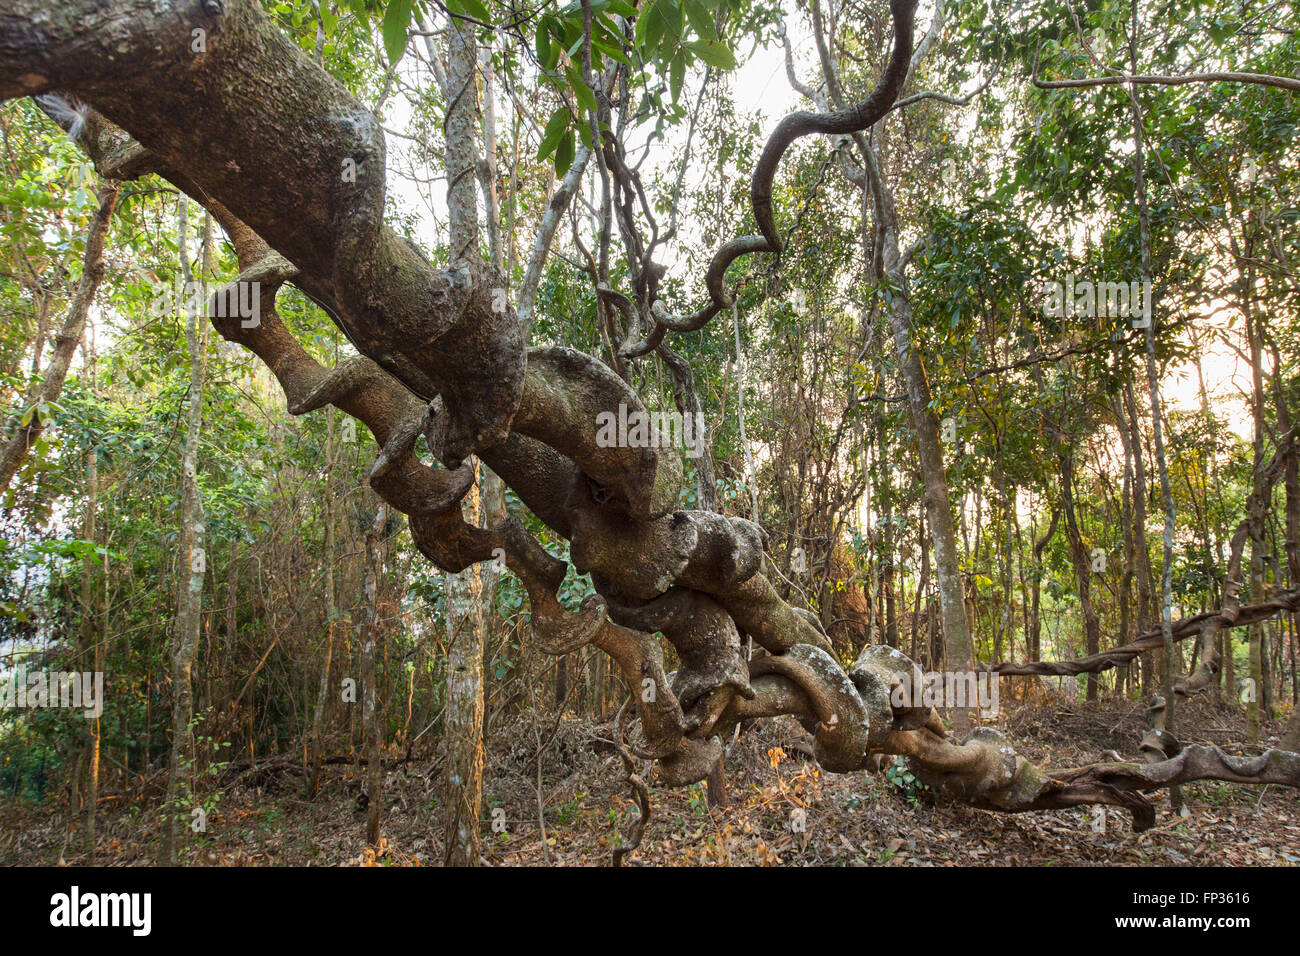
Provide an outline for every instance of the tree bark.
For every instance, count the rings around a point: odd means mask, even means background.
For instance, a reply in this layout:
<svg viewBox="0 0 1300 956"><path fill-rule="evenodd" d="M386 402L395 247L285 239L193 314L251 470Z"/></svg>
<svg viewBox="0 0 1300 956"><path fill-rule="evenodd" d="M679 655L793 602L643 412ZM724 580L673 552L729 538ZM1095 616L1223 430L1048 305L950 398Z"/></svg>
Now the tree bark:
<svg viewBox="0 0 1300 956"><path fill-rule="evenodd" d="M446 593L448 644L445 730L447 751L445 817L445 864L455 866L477 866L480 861L480 811L484 753L482 740L484 705L483 674L483 582L480 564L446 577ZM476 131L478 126L477 49L473 27L456 18L449 18L446 102L446 159L451 257L454 268L470 268L480 255L479 224L474 189L474 172L479 160ZM461 503L461 517L470 526L478 526L480 518L479 491L472 487Z"/></svg>
<svg viewBox="0 0 1300 956"><path fill-rule="evenodd" d="M971 659L964 590L958 558L952 508L939 433L939 423L933 409L927 376L919 352L911 338L912 320L910 297L907 292L905 274L896 271L889 273L898 285L888 310L898 360L914 428L924 492L924 499L934 555L934 568L938 588L946 669L956 671L970 671ZM888 269L899 260L896 235L892 229L886 229ZM960 732L971 727L969 713L959 709L951 712L954 728ZM885 208L890 200L883 194L878 202L878 209Z"/></svg>
<svg viewBox="0 0 1300 956"><path fill-rule="evenodd" d="M1061 513L1059 508L1053 508L1049 526L1043 535L1035 540L1033 546L1034 569L1029 632L1028 659L1032 661L1041 660L1041 635L1042 625L1040 609L1042 581L1044 568L1043 553L1054 535Z"/></svg>
<svg viewBox="0 0 1300 956"><path fill-rule="evenodd" d="M388 506L380 500L377 504L376 515L365 536L365 572L363 585L365 605L362 633L363 730L367 763L367 811L366 840L376 850L379 844L383 797L382 742L383 738L382 709L379 700L378 660L384 655L382 647L384 628L381 610L380 592L384 575L384 562L387 550L385 533L389 515Z"/></svg>
<svg viewBox="0 0 1300 956"><path fill-rule="evenodd" d="M1124 467L1120 498L1120 516L1124 558L1119 590L1120 640L1125 643L1132 639L1132 614L1133 584L1136 573L1136 549L1134 539L1132 506L1133 452L1126 417L1123 412L1122 401L1117 395L1113 403L1117 430L1121 438L1124 456ZM1125 669L1124 674L1130 693L1137 684L1132 667Z"/></svg>
<svg viewBox="0 0 1300 956"><path fill-rule="evenodd" d="M181 197L178 218L178 243L181 272L186 290L186 335L190 364L187 426L182 461L182 489L178 539L177 610L171 667L173 701L172 720L172 744L168 770L168 810L163 839L163 860L170 866L177 862L194 790L193 768L195 760L191 674L198 649L201 624L201 605L206 563L204 548L204 509L197 481L198 451L202 425L202 396L205 373L206 322L201 325L189 293L194 279L188 255L188 199ZM202 242L205 255L210 243L210 219L206 218Z"/></svg>
<svg viewBox="0 0 1300 956"><path fill-rule="evenodd" d="M1133 536L1135 552L1135 571L1137 581L1136 628L1139 633L1145 632L1152 624L1152 573L1147 535L1147 511L1149 496L1146 454L1139 422L1137 401L1131 382L1125 382L1124 397L1133 451L1134 479L1132 492L1133 510ZM1151 659L1145 658L1142 673L1142 688L1144 693L1152 692L1155 667Z"/></svg>
<svg viewBox="0 0 1300 956"><path fill-rule="evenodd" d="M1245 285L1241 296L1252 371L1252 475L1258 476L1263 466L1264 416L1263 381L1260 338L1251 304L1250 288L1253 281L1253 270L1248 266L1242 278ZM1264 698L1264 673L1263 622L1252 625L1248 630L1249 681L1246 696L1247 738L1251 743L1259 742ZM1257 603L1264 598L1264 565L1266 553L1264 538L1264 517L1262 508L1249 510L1248 519L1250 546L1250 596Z"/></svg>
<svg viewBox="0 0 1300 956"><path fill-rule="evenodd" d="M481 565L474 565L461 572L445 576L447 634L445 735L446 751L444 832L445 844L444 863L451 866L477 866L480 862L480 812L484 753L482 740L484 708L483 679L483 621ZM467 523L478 524L478 491L472 488L462 503L462 514Z"/></svg>
<svg viewBox="0 0 1300 956"><path fill-rule="evenodd" d="M89 863L94 865L97 847L96 829L99 782L101 736L99 718L91 722L89 747L85 755L88 769L86 815L86 850ZM81 615L80 653L93 659L95 671L99 669L100 637L96 632L93 596L93 575L95 560L93 554L87 554L83 560L80 597ZM86 495L82 531L82 541L95 543L99 478L97 449L92 446L87 450L86 483ZM86 349L87 364L93 375L94 351L92 346Z"/></svg>
<svg viewBox="0 0 1300 956"><path fill-rule="evenodd" d="M1079 594L1080 606L1084 621L1087 655L1094 655L1100 651L1100 628L1099 619L1091 598L1091 559L1077 521L1073 488L1073 452L1067 447L1068 439L1063 437L1058 439L1058 459L1062 488L1062 503ZM1087 677L1086 700L1097 700L1098 683L1095 675L1090 673Z"/></svg>
<svg viewBox="0 0 1300 956"><path fill-rule="evenodd" d="M1161 587L1161 626L1164 646L1162 694L1167 705L1164 729L1172 733L1174 729L1175 702L1173 693L1176 649L1172 629L1172 567L1176 518L1163 435L1159 372L1155 349L1155 304L1153 295L1150 313L1146 318L1145 335L1147 376L1152 418L1153 438L1164 511L1163 548ZM1152 254L1144 162L1143 112L1134 86L1129 86L1134 148L1133 164L1136 190L1141 248L1141 272L1143 281L1149 289L1152 279ZM1131 3L1130 60L1136 70L1139 20L1137 2ZM1181 809L1181 792L1176 786L1171 789L1171 802L1174 810Z"/></svg>
<svg viewBox="0 0 1300 956"><path fill-rule="evenodd" d="M336 627L339 616L335 578L336 551L333 484L336 450L335 431L335 409L331 405L326 411L325 473L326 493L322 502L324 531L325 623L324 653L321 658L317 692L308 739L304 780L304 796L308 799L314 798L319 790L325 731L333 711L334 689L331 683Z"/></svg>

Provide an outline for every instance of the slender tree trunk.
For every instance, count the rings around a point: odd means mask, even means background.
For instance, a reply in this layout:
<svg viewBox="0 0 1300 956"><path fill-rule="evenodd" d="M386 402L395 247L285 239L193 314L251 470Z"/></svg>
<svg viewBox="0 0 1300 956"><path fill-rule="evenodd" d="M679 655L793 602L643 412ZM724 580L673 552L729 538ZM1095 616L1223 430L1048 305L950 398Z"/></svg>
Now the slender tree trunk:
<svg viewBox="0 0 1300 956"><path fill-rule="evenodd" d="M1003 595L1001 617L995 627L993 662L1002 660L1002 646L1004 637L1014 646L1012 635L1012 610L1014 599L1012 562L1014 551L1015 530L1014 526L1015 502L1008 488L1005 470L999 461L998 472L999 494L1003 510L1004 540L1001 571ZM1001 438L999 444L999 459L1001 456Z"/></svg>
<svg viewBox="0 0 1300 956"><path fill-rule="evenodd" d="M1285 531L1284 548L1287 565L1288 586L1294 588L1300 586L1300 454L1293 442L1286 457L1285 474ZM1275 367L1275 391L1278 419L1278 430L1280 434L1289 433L1293 427L1286 395L1286 386L1283 380L1281 357L1275 345L1272 350Z"/></svg>
<svg viewBox="0 0 1300 956"><path fill-rule="evenodd" d="M1062 488L1062 499L1067 531L1079 594L1080 605L1085 624L1086 653L1090 656L1100 652L1100 629L1099 620L1091 598L1091 560L1077 521L1073 488L1073 453L1068 447L1068 439L1061 437L1058 446L1058 459ZM1088 672L1086 682L1086 700L1096 700L1098 693L1097 676Z"/></svg>
<svg viewBox="0 0 1300 956"><path fill-rule="evenodd" d="M494 560L480 565L481 585L483 643L485 648L490 638L499 632L501 621L498 611L497 598L498 587L504 568L502 562ZM482 525L487 528L499 526L507 520L508 514L505 497L505 483L485 465L480 463L482 515ZM485 724L482 732L486 735L489 731Z"/></svg>
<svg viewBox="0 0 1300 956"><path fill-rule="evenodd" d="M480 861L480 815L483 763L483 584L480 565L446 577L448 645L445 730L447 751L445 801L445 863L457 866L477 866ZM466 264L479 256L478 218L474 192L474 172L478 163L477 136L478 91L475 77L477 53L473 27L453 17L449 22L446 100L446 160L451 258L453 266ZM472 489L461 504L466 522L477 525L480 517L478 489Z"/></svg>
<svg viewBox="0 0 1300 956"><path fill-rule="evenodd" d="M1260 336L1251 305L1250 289L1253 282L1253 269L1247 267L1242 277L1246 287L1241 295L1252 370L1253 458L1252 474L1258 475L1263 465L1264 419L1263 378ZM1257 622L1248 628L1249 676L1248 693L1246 697L1247 737L1250 742L1258 743L1261 729L1262 707L1265 697L1263 625ZM1264 601L1264 565L1266 553L1264 538L1264 508L1252 511L1249 517L1249 531L1251 551L1250 572L1250 593L1252 601Z"/></svg>
<svg viewBox="0 0 1300 956"><path fill-rule="evenodd" d="M168 775L168 813L164 831L163 858L167 864L176 864L185 826L190 820L186 809L193 795L194 736L191 673L199 644L201 621L201 603L206 561L204 549L204 509L197 481L198 449L202 424L202 394L205 371L206 322L201 323L191 296L193 277L188 256L188 224L187 199L180 202L178 241L182 275L186 290L186 336L191 368L187 426L182 463L182 489L178 543L178 602L172 663L172 744ZM203 244L205 262L210 242L210 217L205 217Z"/></svg>
<svg viewBox="0 0 1300 956"><path fill-rule="evenodd" d="M496 153L497 145L494 76L491 44L485 44L479 49L480 71L483 81L483 108L482 113L483 157L478 170L481 189L483 193L487 230L489 259L497 272L504 273L505 261L503 244L501 240L500 206L497 185L498 174Z"/></svg>
<svg viewBox="0 0 1300 956"><path fill-rule="evenodd" d="M894 521L894 501L892 471L885 463L881 454L882 474L880 486L881 528L878 536L882 557L880 562L884 603L884 617L885 643L891 647L899 647L899 633L896 583L898 579L897 562L898 536ZM914 626L911 643L914 658L916 651L916 631ZM883 444L884 428L882 423L878 431L878 438Z"/></svg>
<svg viewBox="0 0 1300 956"><path fill-rule="evenodd" d="M933 411L928 381L918 350L911 342L912 317L909 298L904 290L896 292L889 310L896 350L915 433L924 492L924 500L934 554L935 574L938 588L946 668L953 671L970 670L969 632L953 520L953 514L939 434L939 423ZM950 716L957 731L969 729L971 716L964 710L953 710Z"/></svg>
<svg viewBox="0 0 1300 956"><path fill-rule="evenodd" d="M1029 660L1034 661L1041 660L1041 635L1042 625L1040 607L1043 572L1043 553L1054 535L1059 521L1060 509L1054 508L1049 526L1045 533L1034 542L1033 549L1034 571L1029 641Z"/></svg>
<svg viewBox="0 0 1300 956"><path fill-rule="evenodd" d="M1284 547L1287 563L1287 581L1290 588L1300 587L1300 454L1292 442L1285 466L1285 538ZM1296 615L1289 617L1291 633L1290 648L1291 693L1293 709L1283 734L1281 748L1295 752L1300 749L1300 706L1296 706L1298 692L1296 674L1298 644ZM1285 435L1293 427L1289 410L1281 356L1274 343L1272 349L1275 364L1274 387L1278 418L1278 431Z"/></svg>
<svg viewBox="0 0 1300 956"><path fill-rule="evenodd" d="M484 756L482 734L484 705L483 682L483 623L481 566L474 565L459 573L446 576L448 647L446 667L446 713L444 724L447 752L445 817L446 865L475 867L480 861L480 808ZM472 525L478 521L478 491L473 487L462 503L463 518Z"/></svg>
<svg viewBox="0 0 1300 956"><path fill-rule="evenodd" d="M1124 398L1131 438L1134 468L1132 495L1133 509L1133 538L1135 553L1135 571L1137 582L1136 627L1137 633L1144 633L1152 626L1151 607L1151 569L1146 530L1147 519L1148 488L1145 453L1139 421L1136 398L1131 383L1125 383ZM1142 671L1142 691L1147 694L1152 691L1154 666L1149 655L1144 655Z"/></svg>
<svg viewBox="0 0 1300 956"><path fill-rule="evenodd" d="M750 495L750 518L755 524L759 522L759 510L756 467L746 432L746 416L744 398L746 385L745 360L741 344L740 322L738 311L738 300L732 302L732 312L737 384L737 412L739 437L746 464L746 475L745 479Z"/></svg>
<svg viewBox="0 0 1300 956"><path fill-rule="evenodd" d="M920 567L912 614L913 647L916 642L916 636L920 631L922 606L925 601L927 614L932 610L929 603L930 552L929 539L926 535L926 522L923 510L918 525L918 547L920 551ZM931 668L938 668L941 655L931 647Z"/></svg>
<svg viewBox="0 0 1300 956"><path fill-rule="evenodd" d="M307 799L314 798L319 789L325 734L333 708L334 690L331 682L337 621L339 616L334 568L337 552L333 506L334 501L333 486L336 450L335 435L336 408L332 404L326 408L326 493L323 499L325 602L325 645L320 667L318 687L309 734L304 793Z"/></svg>
<svg viewBox="0 0 1300 956"><path fill-rule="evenodd" d="M1135 577L1136 551L1133 536L1133 522L1131 496L1133 476L1133 455L1129 432L1123 411L1121 398L1116 397L1114 404L1117 428L1121 438L1124 456L1124 467L1120 499L1120 517L1124 559L1119 591L1120 630L1119 643L1128 643L1134 636L1131 625L1132 615L1133 582ZM1124 668L1124 679L1131 691L1135 684L1132 663Z"/></svg>
<svg viewBox="0 0 1300 956"><path fill-rule="evenodd" d="M1295 657L1300 648L1300 640L1296 640L1293 633L1292 650L1292 674L1293 696L1293 709L1283 732L1279 747L1284 750L1294 752L1300 752L1300 706L1295 705Z"/></svg>
<svg viewBox="0 0 1300 956"><path fill-rule="evenodd" d="M378 698L378 661L381 656L384 627L381 612L380 591L384 575L385 531L389 513L388 506L378 498L376 515L365 536L365 573L363 586L366 604L362 630L361 664L363 691L363 729L367 762L367 815L366 838L371 847L378 848L383 798L382 743L382 713Z"/></svg>
<svg viewBox="0 0 1300 956"><path fill-rule="evenodd" d="M40 408L58 400L73 356L82 339L89 310L104 272L103 252L110 221L119 195L121 183L110 179L98 190L99 208L92 217L86 234L82 273L62 327L55 338L55 348L41 385L36 391L33 406L25 415L26 421L20 420L0 450L0 492L6 490L31 448L46 426L47 412Z"/></svg>
<svg viewBox="0 0 1300 956"><path fill-rule="evenodd" d="M1175 700L1174 696L1175 646L1172 629L1172 569L1176 517L1162 429L1162 405L1155 347L1155 303L1152 295L1150 312L1146 317L1145 337L1147 374L1155 450L1164 514L1161 590L1161 623L1164 657L1162 691L1166 706L1164 730L1174 733ZM1133 159L1141 246L1142 281L1150 289L1152 280L1151 241L1144 164L1143 116L1135 85L1130 84L1128 89L1132 110L1134 149ZM1130 67L1137 73L1137 40L1139 25L1137 0L1131 0ZM1175 811L1182 809L1181 788L1171 787L1171 805Z"/></svg>
<svg viewBox="0 0 1300 956"><path fill-rule="evenodd" d="M93 866L96 855L96 814L98 798L101 736L99 719L95 718L91 723L89 748L87 753L88 769L86 812L86 849L88 862ZM93 573L96 559L93 554L87 554L83 560L81 587L81 652L93 661L93 669L99 671L100 638L96 633L93 599ZM92 447L88 450L86 475L87 487L82 533L82 540L89 542L96 541L96 513L99 481L97 449ZM87 364L93 369L94 362L93 349L87 349Z"/></svg>

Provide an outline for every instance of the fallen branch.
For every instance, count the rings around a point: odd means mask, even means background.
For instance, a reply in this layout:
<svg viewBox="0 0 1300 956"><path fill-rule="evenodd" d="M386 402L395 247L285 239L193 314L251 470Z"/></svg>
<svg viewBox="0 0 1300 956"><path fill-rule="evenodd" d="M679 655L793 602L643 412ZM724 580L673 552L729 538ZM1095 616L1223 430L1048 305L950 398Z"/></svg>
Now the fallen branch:
<svg viewBox="0 0 1300 956"><path fill-rule="evenodd" d="M1160 628L1146 631L1142 636L1128 644L1097 654L1071 661L1002 662L986 668L988 672L1010 676L1069 676L1100 672L1128 664L1141 654L1160 649L1163 645ZM1221 627L1243 627L1270 619L1284 613L1300 611L1300 590L1280 591L1267 601L1243 607L1239 610L1234 620L1227 620L1221 611L1209 611L1180 620L1173 625L1173 637L1176 642L1197 635L1208 623L1215 622Z"/></svg>
<svg viewBox="0 0 1300 956"><path fill-rule="evenodd" d="M1267 86L1300 92L1300 79L1245 72L1211 72L1182 75L1133 75L1125 74L1049 81L1040 79L1036 76L1032 80L1034 86L1043 89L1085 88L1098 86L1128 84L1173 86L1200 83L1228 82Z"/></svg>

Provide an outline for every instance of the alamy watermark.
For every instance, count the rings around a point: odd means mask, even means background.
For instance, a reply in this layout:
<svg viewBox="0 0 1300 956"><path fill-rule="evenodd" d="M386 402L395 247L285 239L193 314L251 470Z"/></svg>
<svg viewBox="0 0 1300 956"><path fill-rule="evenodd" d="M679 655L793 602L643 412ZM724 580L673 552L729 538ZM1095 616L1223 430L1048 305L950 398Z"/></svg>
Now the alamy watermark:
<svg viewBox="0 0 1300 956"><path fill-rule="evenodd" d="M148 936L151 931L151 893L145 892L116 893L104 892L83 892L74 884L67 893L55 893L50 899L51 910L49 918L50 925L55 928L102 927L128 927L136 937Z"/></svg>
<svg viewBox="0 0 1300 956"><path fill-rule="evenodd" d="M921 673L917 671L911 679L904 679L891 689L891 707L898 709L925 707L968 709L978 709L982 717L997 717L999 704L999 674L983 671L931 672Z"/></svg>
<svg viewBox="0 0 1300 956"><path fill-rule="evenodd" d="M60 708L81 709L87 719L100 718L103 710L103 672L73 672L27 671L19 666L12 676L0 678L0 709L31 709Z"/></svg>
<svg viewBox="0 0 1300 956"><path fill-rule="evenodd" d="M150 316L157 318L183 311L218 319L239 319L242 328L255 328L260 326L261 287L259 281L236 281L217 289L212 297L211 312L205 298L205 284L197 281L184 282L179 280L172 287L160 281L154 284L150 305Z"/></svg>
<svg viewBox="0 0 1300 956"><path fill-rule="evenodd" d="M637 409L629 410L624 402L619 404L617 413L610 411L601 411L596 416L596 445L602 448L669 448L684 447L689 458L700 458L704 453L704 413L682 414L678 412L648 412Z"/></svg>
<svg viewBox="0 0 1300 956"><path fill-rule="evenodd" d="M1101 281L1077 278L1070 273L1062 280L1047 280L1043 287L1043 314L1054 318L1085 317L1128 318L1133 329L1148 329L1151 319L1151 284L1149 280L1134 280L1129 282Z"/></svg>

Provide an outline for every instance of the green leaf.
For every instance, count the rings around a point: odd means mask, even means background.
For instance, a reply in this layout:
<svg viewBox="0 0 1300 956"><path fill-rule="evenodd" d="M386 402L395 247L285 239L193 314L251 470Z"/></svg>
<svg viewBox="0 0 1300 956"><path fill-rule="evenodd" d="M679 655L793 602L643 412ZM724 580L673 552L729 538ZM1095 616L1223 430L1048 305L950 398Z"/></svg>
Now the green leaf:
<svg viewBox="0 0 1300 956"><path fill-rule="evenodd" d="M480 0L445 0L447 8L454 13L458 13L467 16L484 23L490 22L490 16L486 7Z"/></svg>
<svg viewBox="0 0 1300 956"><path fill-rule="evenodd" d="M624 51L624 39L609 26L604 19L598 19L593 22L592 42L593 48L622 63L629 66L633 65L631 60Z"/></svg>
<svg viewBox="0 0 1300 956"><path fill-rule="evenodd" d="M552 44L546 18L542 18L539 22L535 39L535 49L540 63L546 70L553 70L558 60L558 56Z"/></svg>
<svg viewBox="0 0 1300 956"><path fill-rule="evenodd" d="M637 22L634 35L638 46L642 47L647 59L652 58L654 49L658 47L669 28L668 18L663 10L666 0L652 0L651 4L643 11Z"/></svg>
<svg viewBox="0 0 1300 956"><path fill-rule="evenodd" d="M561 47L570 51L571 56L576 55L576 51L581 48L583 41L583 30L581 24L570 20L557 20L552 17L551 24L552 36L556 39Z"/></svg>
<svg viewBox="0 0 1300 956"><path fill-rule="evenodd" d="M555 152L555 167L557 175L563 177L571 165L575 155L575 139L572 130L566 130Z"/></svg>
<svg viewBox="0 0 1300 956"><path fill-rule="evenodd" d="M382 31L385 51L391 65L395 64L404 53L407 42L407 31L411 22L413 0L391 0L385 11L382 23Z"/></svg>
<svg viewBox="0 0 1300 956"><path fill-rule="evenodd" d="M571 114L567 106L561 106L552 114L545 128L538 152L538 159L543 159L556 149L568 128L571 118Z"/></svg>
<svg viewBox="0 0 1300 956"><path fill-rule="evenodd" d="M685 0L684 7L690 23L696 34L703 40L709 41L717 38L714 17L701 0Z"/></svg>
<svg viewBox="0 0 1300 956"><path fill-rule="evenodd" d="M733 53L720 41L693 41L686 44L686 47L696 54L700 59L709 65L722 70L731 70L735 68L736 62Z"/></svg>
<svg viewBox="0 0 1300 956"><path fill-rule="evenodd" d="M574 93L580 107L592 113L596 113L597 105L592 90L588 87L575 64L571 63L565 68L565 74Z"/></svg>
<svg viewBox="0 0 1300 956"><path fill-rule="evenodd" d="M318 5L318 10L323 31L328 36L332 36L337 26L338 19L337 15L333 12L332 7L328 0L323 0Z"/></svg>
<svg viewBox="0 0 1300 956"><path fill-rule="evenodd" d="M670 89L673 102L679 103L684 82L686 62L683 51L679 49L671 61L670 70Z"/></svg>

